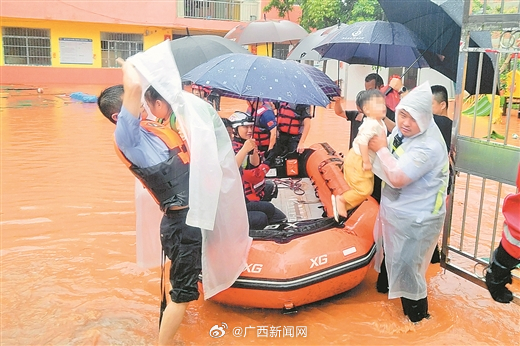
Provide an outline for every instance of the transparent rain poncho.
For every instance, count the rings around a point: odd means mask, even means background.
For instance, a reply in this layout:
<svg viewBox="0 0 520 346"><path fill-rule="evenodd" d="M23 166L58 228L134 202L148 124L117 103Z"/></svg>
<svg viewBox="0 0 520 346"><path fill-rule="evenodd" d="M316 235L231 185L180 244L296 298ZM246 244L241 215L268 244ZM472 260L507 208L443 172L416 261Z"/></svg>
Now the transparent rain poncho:
<svg viewBox="0 0 520 346"><path fill-rule="evenodd" d="M448 176L448 159L443 138L439 129L434 123L431 108L432 96L429 84L425 83L414 89L402 99L396 110L396 118L397 124L388 139L388 146L379 150L372 169L383 181L380 210L374 229L374 236L377 247L375 270L379 271L384 252L389 281L389 299L402 297L414 300L425 298L427 293L425 274L444 222L446 189ZM390 150L394 138L399 132L399 111L403 108L416 120L421 132L413 137L405 137L399 149L392 154Z"/></svg>
<svg viewBox="0 0 520 346"><path fill-rule="evenodd" d="M196 96L183 90L180 76L168 40L153 47L128 59L140 73L143 92L151 85L160 93L171 106L177 118L176 126L180 129L185 138L190 154L190 163L189 210L186 223L192 226L201 228L203 240L202 247L202 278L205 300L231 286L246 267L246 260L252 240L248 235L249 229L243 189L241 180L228 134L218 114L209 104Z"/></svg>

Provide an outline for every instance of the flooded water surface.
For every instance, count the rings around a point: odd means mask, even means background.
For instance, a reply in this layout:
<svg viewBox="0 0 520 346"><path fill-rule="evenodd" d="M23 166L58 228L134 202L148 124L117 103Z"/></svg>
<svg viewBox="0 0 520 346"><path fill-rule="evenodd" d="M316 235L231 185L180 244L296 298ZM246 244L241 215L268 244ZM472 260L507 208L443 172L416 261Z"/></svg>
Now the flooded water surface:
<svg viewBox="0 0 520 346"><path fill-rule="evenodd" d="M79 103L65 96L76 90L97 95L103 86L45 87L42 95L33 90L3 92L1 101L1 245L0 250L1 272L1 345L150 345L156 342L158 333L160 268L143 269L136 266L134 192L134 178L114 154L112 136L115 127L98 112L96 104ZM391 300L375 291L376 273L371 269L363 282L353 290L326 300L298 308L298 313L283 314L279 311L228 307L201 298L190 305L175 340L179 345L389 345L498 345L518 345L520 332L520 305L494 303L486 290L442 269L436 263L428 269L430 319L414 325L403 316L400 300ZM326 141L337 150L347 152L349 123L333 114L333 110L320 108L312 122L312 129L306 144ZM244 101L223 99L223 116L246 106ZM209 332L216 324L223 332L220 338L212 338ZM483 226L492 227L494 220L487 217Z"/></svg>

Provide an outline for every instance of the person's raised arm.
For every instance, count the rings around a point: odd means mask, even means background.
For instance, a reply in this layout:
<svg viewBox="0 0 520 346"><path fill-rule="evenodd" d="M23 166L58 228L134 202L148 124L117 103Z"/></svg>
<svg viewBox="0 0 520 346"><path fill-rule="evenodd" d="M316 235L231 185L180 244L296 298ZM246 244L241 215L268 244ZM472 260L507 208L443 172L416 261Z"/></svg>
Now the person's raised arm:
<svg viewBox="0 0 520 346"><path fill-rule="evenodd" d="M256 144L254 139L249 139L244 142L244 144L241 149L237 152L235 156L236 162L238 167L240 167L244 161L246 157L250 151L257 148ZM260 162L259 158L258 158L258 162L251 162L252 165L258 165ZM256 150L257 155L258 157L258 152Z"/></svg>
<svg viewBox="0 0 520 346"><path fill-rule="evenodd" d="M138 72L132 64L123 60L122 58L118 58L116 62L122 66L123 76L123 86L124 90L123 101L123 107L130 113L135 117L138 118L140 114L141 102L142 88L140 82L140 77Z"/></svg>
<svg viewBox="0 0 520 346"><path fill-rule="evenodd" d="M334 102L334 110L335 114L341 117L346 118L346 115L342 107L341 102L341 97L335 97L333 98Z"/></svg>
<svg viewBox="0 0 520 346"><path fill-rule="evenodd" d="M269 143L268 150L272 150L273 149L275 144L276 144L277 136L277 127L273 127L270 131L270 139Z"/></svg>
<svg viewBox="0 0 520 346"><path fill-rule="evenodd" d="M311 119L309 118L305 118L303 121L303 130L301 136L301 137L297 146L297 152L301 154L304 150L304 144L307 136L310 130L311 123Z"/></svg>

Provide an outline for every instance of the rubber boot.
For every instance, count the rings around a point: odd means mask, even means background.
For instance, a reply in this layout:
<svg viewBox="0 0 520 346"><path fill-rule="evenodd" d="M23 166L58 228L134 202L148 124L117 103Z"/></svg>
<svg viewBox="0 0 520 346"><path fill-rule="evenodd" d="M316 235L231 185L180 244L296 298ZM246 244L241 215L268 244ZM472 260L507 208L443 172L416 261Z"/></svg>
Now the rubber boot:
<svg viewBox="0 0 520 346"><path fill-rule="evenodd" d="M419 300L412 300L402 297L401 296L401 301L404 313L406 315L409 317L410 321L415 323L420 321L425 318L429 318L430 316L428 313L428 306L427 297Z"/></svg>
<svg viewBox="0 0 520 346"><path fill-rule="evenodd" d="M435 249L432 255L431 262L429 262L433 264L437 263L440 263L440 251L438 245L436 245Z"/></svg>
<svg viewBox="0 0 520 346"><path fill-rule="evenodd" d="M385 260L385 257L383 257L383 260L381 264L381 270L379 274L377 279L376 288L379 293L389 293L388 277Z"/></svg>
<svg viewBox="0 0 520 346"><path fill-rule="evenodd" d="M485 280L487 288L494 300L501 303L508 303L513 300L513 293L507 288L505 286L512 283L512 278L511 271L520 261L509 255L501 245L495 250L492 262L486 273Z"/></svg>

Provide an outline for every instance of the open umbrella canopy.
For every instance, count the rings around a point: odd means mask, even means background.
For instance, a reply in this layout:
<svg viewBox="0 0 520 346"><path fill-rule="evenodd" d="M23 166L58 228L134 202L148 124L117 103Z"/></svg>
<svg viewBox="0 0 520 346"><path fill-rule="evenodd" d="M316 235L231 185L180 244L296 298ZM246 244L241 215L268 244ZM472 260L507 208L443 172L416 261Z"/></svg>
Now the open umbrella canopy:
<svg viewBox="0 0 520 346"><path fill-rule="evenodd" d="M461 26L463 14L463 0L378 0L388 20L401 23L415 33L424 43L429 52L423 54L430 67L440 72L452 80L456 82L459 51L461 36ZM491 93L493 88L494 66L490 57L484 53L480 93ZM491 34L487 31L471 32L470 47L492 48ZM465 90L472 94L476 93L477 75L473 73L467 73ZM478 71L479 53L469 53L467 71Z"/></svg>
<svg viewBox="0 0 520 346"><path fill-rule="evenodd" d="M249 51L237 43L219 36L213 35L199 35L197 36L187 36L171 41L171 49L175 59L180 75L182 75L188 72L197 66L210 60L215 57L225 54L232 53L252 54Z"/></svg>
<svg viewBox="0 0 520 346"><path fill-rule="evenodd" d="M308 35L307 31L302 27L295 23L287 20L282 20L278 21L272 20L260 20L243 24L239 24L228 32L224 37L235 41L240 44L271 43L278 43L290 41L298 41Z"/></svg>
<svg viewBox="0 0 520 346"><path fill-rule="evenodd" d="M219 90L223 96L249 100L263 99L273 101L282 101L299 104L325 106L330 103L329 97L339 96L339 92L333 81L325 74L314 67L292 61L282 60L264 56L237 54L227 54L215 58L206 63L199 66L183 76L183 80L190 81L199 85L212 87Z"/></svg>
<svg viewBox="0 0 520 346"><path fill-rule="evenodd" d="M428 67L426 60L422 58L418 48L425 49L424 45L417 36L403 25L398 23L379 21L371 21L367 22L358 22L344 27L329 35L314 49L324 58L337 59L352 64L362 64L389 67Z"/></svg>
<svg viewBox="0 0 520 346"><path fill-rule="evenodd" d="M331 34L341 28L346 26L346 24L340 24L317 30L301 40L289 53L286 59L289 60L311 60L315 61L324 60L318 52L312 49L324 40L327 35Z"/></svg>

